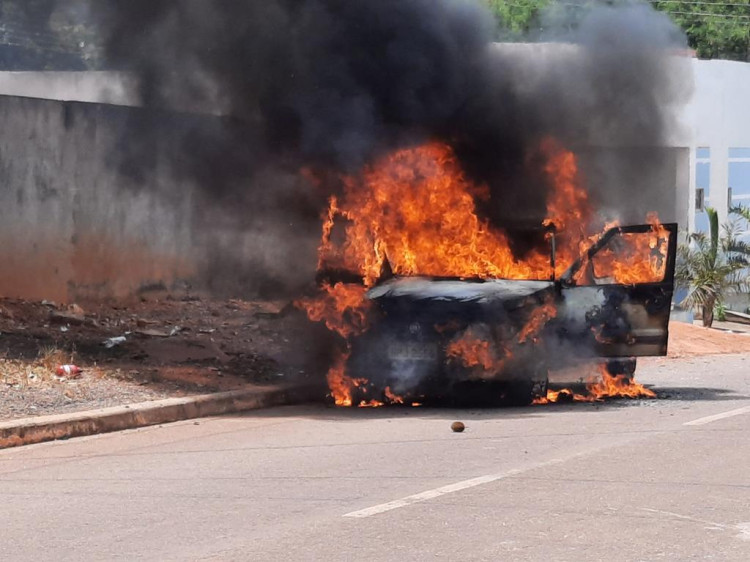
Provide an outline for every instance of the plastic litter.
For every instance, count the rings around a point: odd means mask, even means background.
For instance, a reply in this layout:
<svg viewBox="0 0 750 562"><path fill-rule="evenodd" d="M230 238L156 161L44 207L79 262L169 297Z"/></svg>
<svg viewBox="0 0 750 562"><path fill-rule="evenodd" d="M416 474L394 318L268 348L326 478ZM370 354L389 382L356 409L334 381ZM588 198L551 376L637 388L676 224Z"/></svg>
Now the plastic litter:
<svg viewBox="0 0 750 562"><path fill-rule="evenodd" d="M75 365L69 364L67 365L62 365L58 366L56 370L56 374L61 377L72 378L78 377L82 373L82 369Z"/></svg>
<svg viewBox="0 0 750 562"><path fill-rule="evenodd" d="M104 341L103 344L105 348L110 349L127 341L126 337L122 336L110 338Z"/></svg>

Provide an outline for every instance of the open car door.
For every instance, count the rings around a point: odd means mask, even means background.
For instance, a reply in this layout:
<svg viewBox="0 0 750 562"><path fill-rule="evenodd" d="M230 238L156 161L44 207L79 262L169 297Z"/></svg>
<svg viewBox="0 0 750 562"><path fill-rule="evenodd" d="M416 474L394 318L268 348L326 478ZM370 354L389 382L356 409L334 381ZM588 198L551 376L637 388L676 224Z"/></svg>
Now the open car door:
<svg viewBox="0 0 750 562"><path fill-rule="evenodd" d="M561 303L558 309L558 335L570 345L581 345L581 349L594 350L595 355L603 357L630 357L667 355L668 329L673 291L677 236L677 224L651 224L611 228L569 268L559 281Z"/></svg>

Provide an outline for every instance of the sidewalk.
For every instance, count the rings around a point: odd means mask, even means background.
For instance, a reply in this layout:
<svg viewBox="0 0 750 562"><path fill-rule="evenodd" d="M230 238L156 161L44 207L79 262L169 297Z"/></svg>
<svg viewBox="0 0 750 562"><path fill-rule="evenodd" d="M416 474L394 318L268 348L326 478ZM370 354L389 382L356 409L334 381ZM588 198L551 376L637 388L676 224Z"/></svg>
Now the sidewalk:
<svg viewBox="0 0 750 562"><path fill-rule="evenodd" d="M175 398L75 413L19 419L0 423L0 449L50 441L116 431L203 417L227 414L275 406L297 404L318 399L326 394L317 386L305 386L273 387L257 387L234 391L181 398Z"/></svg>

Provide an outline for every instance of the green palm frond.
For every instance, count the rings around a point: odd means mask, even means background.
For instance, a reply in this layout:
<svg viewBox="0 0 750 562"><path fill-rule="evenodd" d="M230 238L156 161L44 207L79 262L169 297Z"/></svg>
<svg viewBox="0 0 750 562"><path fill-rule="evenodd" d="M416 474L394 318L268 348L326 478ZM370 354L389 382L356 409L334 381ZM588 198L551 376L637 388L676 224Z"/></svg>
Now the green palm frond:
<svg viewBox="0 0 750 562"><path fill-rule="evenodd" d="M722 303L727 294L741 290L748 286L748 268L750 268L750 244L739 239L742 230L736 222L730 222L725 225L720 236L718 214L714 208L706 208L709 221L709 233L695 233L689 236L687 243L680 246L678 250L675 278L678 285L687 289L687 294L680 305L696 309L707 307L711 308ZM743 217L745 212L750 213L748 209L740 209L743 213L735 213Z"/></svg>
<svg viewBox="0 0 750 562"><path fill-rule="evenodd" d="M750 223L750 207L746 207L742 205L737 205L730 208L730 213L738 216L742 218L746 221Z"/></svg>

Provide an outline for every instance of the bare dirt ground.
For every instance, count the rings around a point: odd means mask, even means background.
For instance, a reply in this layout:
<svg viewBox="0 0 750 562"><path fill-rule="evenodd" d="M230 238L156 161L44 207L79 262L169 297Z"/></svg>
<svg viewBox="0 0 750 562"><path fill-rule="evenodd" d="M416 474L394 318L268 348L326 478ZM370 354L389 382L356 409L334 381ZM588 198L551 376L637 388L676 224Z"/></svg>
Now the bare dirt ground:
<svg viewBox="0 0 750 562"><path fill-rule="evenodd" d="M670 323L669 357L682 357L704 355L750 352L750 333L739 330L746 330L748 326L738 325L734 326L730 323L721 323L722 328L736 328L738 332L732 332L721 329L711 329L679 322Z"/></svg>
<svg viewBox="0 0 750 562"><path fill-rule="evenodd" d="M316 348L300 312L287 302L216 301L192 297L159 296L109 304L93 303L65 306L53 303L0 299L0 420L36 415L70 412L171 397L236 389L252 385L275 385L309 380L314 375L303 370ZM73 363L84 371L77 377L56 374L57 366ZM109 343L110 338L126 338Z"/></svg>
<svg viewBox="0 0 750 562"><path fill-rule="evenodd" d="M324 336L311 331L301 312L288 302L227 300L221 301L183 295L156 294L116 303L84 303L66 306L53 303L0 299L0 420L84 410L178 396L236 389L252 385L272 385L323 380L322 372L307 372L305 365L315 364L316 345L313 339ZM671 323L669 357L750 352L750 336L677 323ZM56 374L57 366L74 363L84 371L77 377ZM104 343L112 338L126 338L109 347Z"/></svg>

